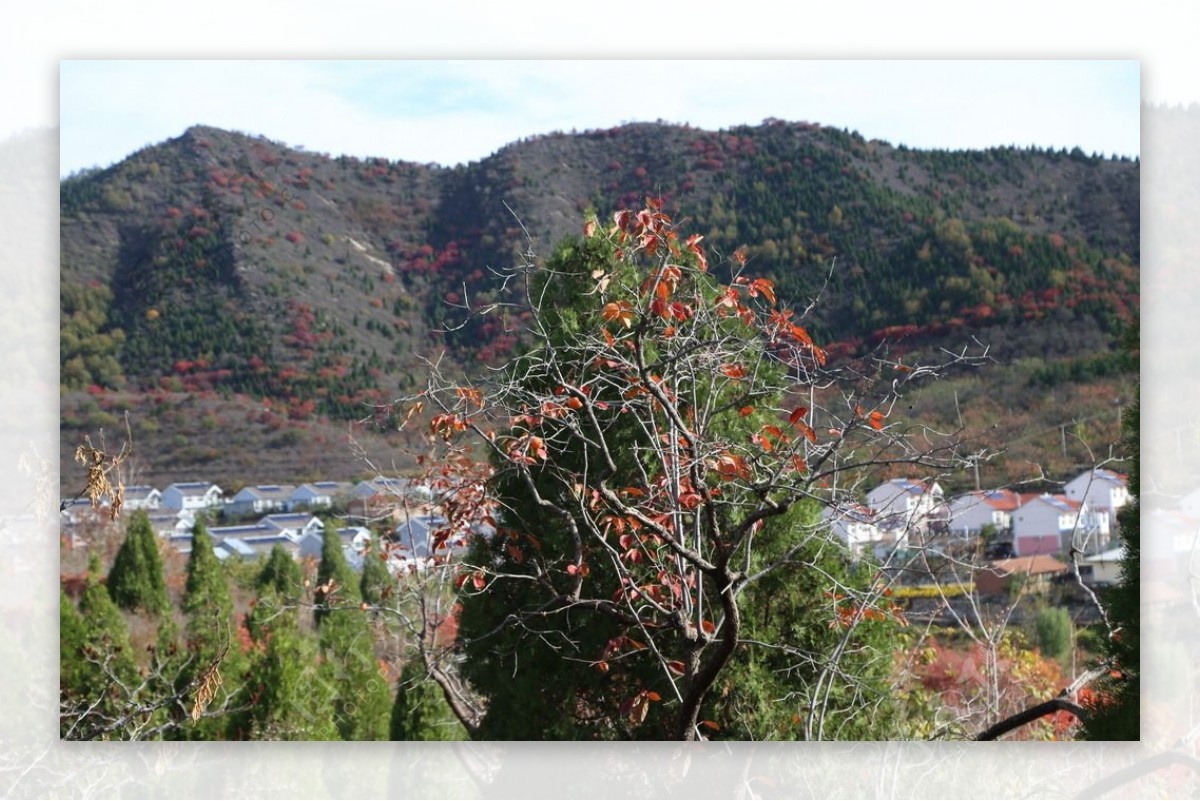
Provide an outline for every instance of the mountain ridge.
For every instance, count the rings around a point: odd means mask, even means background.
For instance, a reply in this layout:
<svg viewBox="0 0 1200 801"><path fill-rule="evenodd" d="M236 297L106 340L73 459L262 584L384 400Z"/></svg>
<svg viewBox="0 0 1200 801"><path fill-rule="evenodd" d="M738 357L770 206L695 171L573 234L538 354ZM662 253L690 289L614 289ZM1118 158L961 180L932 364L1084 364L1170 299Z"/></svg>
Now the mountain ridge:
<svg viewBox="0 0 1200 801"><path fill-rule="evenodd" d="M288 424L330 426L361 419L420 382L423 360L444 349L464 373L506 360L519 345L520 312L505 320L466 320L460 307L509 299L495 273L522 261L530 250L544 258L562 237L576 233L588 208L606 214L656 196L719 254L743 250L752 271L775 279L779 293L801 308L830 277L812 327L837 358L852 358L883 341L902 348L932 348L982 335L1000 360L1036 359L1051 373L1107 359L1138 306L1139 162L1060 150L997 148L981 151L917 151L822 125L776 121L715 131L656 123L638 123L576 134L554 133L513 142L480 161L454 167L313 153L259 137L197 124L110 167L66 179L61 183L64 419L86 424L101 399L196 393L250 407L263 402ZM86 427L64 425L64 443Z"/></svg>

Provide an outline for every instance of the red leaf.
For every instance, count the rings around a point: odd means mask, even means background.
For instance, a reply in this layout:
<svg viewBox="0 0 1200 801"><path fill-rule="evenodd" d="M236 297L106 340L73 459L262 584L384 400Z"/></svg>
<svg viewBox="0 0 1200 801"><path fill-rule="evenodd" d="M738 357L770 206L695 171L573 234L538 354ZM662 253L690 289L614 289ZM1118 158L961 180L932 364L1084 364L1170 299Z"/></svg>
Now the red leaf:
<svg viewBox="0 0 1200 801"><path fill-rule="evenodd" d="M801 419L807 414L809 408L801 406L796 408L789 417L789 420L793 425L798 424Z"/></svg>
<svg viewBox="0 0 1200 801"><path fill-rule="evenodd" d="M734 379L740 379L745 377L747 373L745 369L742 365L734 363L728 363L722 365L719 369L722 374Z"/></svg>
<svg viewBox="0 0 1200 801"><path fill-rule="evenodd" d="M716 722L709 720L705 720L700 723L713 731L720 731L720 726Z"/></svg>
<svg viewBox="0 0 1200 801"><path fill-rule="evenodd" d="M739 414L744 417L750 415L755 411L754 407L750 406L745 406L740 409Z"/></svg>
<svg viewBox="0 0 1200 801"><path fill-rule="evenodd" d="M667 668L672 672L681 675L685 673L685 667L682 661L675 660L667 663Z"/></svg>

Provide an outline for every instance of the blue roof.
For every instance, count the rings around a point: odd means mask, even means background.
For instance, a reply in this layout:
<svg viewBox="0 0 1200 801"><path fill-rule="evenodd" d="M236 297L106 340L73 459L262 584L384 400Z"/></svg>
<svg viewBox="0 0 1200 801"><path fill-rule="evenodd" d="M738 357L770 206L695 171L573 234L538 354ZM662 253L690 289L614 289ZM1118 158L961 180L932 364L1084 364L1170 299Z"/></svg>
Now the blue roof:
<svg viewBox="0 0 1200 801"><path fill-rule="evenodd" d="M246 543L235 537L226 537L219 545L226 550L242 556L251 557L255 556L256 552Z"/></svg>

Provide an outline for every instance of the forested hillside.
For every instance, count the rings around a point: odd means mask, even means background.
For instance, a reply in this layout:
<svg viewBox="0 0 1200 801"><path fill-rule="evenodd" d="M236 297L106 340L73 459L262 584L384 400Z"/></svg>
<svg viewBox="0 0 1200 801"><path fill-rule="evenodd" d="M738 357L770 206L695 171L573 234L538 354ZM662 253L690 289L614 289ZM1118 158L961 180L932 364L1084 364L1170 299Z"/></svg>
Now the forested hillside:
<svg viewBox="0 0 1200 801"><path fill-rule="evenodd" d="M943 394L913 399L913 413L981 425L1003 443L1026 436L1030 456L1010 454L1012 476L1048 450L1066 466L1085 459L1069 445L1115 442L1118 411L1134 367L1117 356L1116 341L1139 307L1139 162L1070 152L1007 148L973 152L926 152L899 148L835 128L770 120L761 125L714 132L663 124L633 124L602 131L551 134L511 144L480 162L451 167L328 156L238 133L198 126L109 168L67 178L61 185L63 490L74 495L69 457L84 432L113 431L128 410L146 481L169 481L199 475L228 483L352 470L360 461L345 442L345 421L387 420L386 401L424 381L425 361L445 349L455 368L469 373L510 358L522 338L523 308L502 277L529 253L545 258L562 236L577 233L583 211L637 207L647 194L663 198L665 211L703 232L713 253L744 253L750 273L774 279L780 299L798 310L818 298L810 328L836 360L860 359L882 344L894 358L908 351L983 343L996 362L990 371L954 377ZM354 435L375 458L386 458L390 442L357 428ZM501 301L517 304L487 318L467 313Z"/></svg>

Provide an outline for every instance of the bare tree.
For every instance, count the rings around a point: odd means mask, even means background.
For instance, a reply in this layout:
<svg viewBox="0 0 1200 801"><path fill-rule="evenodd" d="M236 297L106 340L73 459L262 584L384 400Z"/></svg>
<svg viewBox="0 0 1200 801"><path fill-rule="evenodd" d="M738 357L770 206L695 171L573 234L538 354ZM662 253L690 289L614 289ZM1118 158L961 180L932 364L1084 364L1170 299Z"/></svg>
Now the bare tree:
<svg viewBox="0 0 1200 801"><path fill-rule="evenodd" d="M587 220L582 237L544 266L530 260L514 277L523 291L533 345L524 355L473 386L451 382L433 365L427 391L406 400L410 412L429 408L431 440L445 451L430 460L443 465L473 465L467 443L486 454L496 472L462 519L447 513L448 528L461 533L484 517L497 523L494 535L458 571L465 604L478 594L501 602L504 587L519 587L526 602L505 611L494 631L474 633L478 641L516 630L549 643L550 629L569 618L599 615L621 631L601 653L584 653L566 641L556 644L562 658L614 673L634 659L654 665L655 682L620 685L623 732L629 733L656 712L665 736L694 740L722 724L699 717L706 698L740 647L781 648L818 665L807 706L796 708L807 738L828 738L835 708L829 689L834 679L854 682L843 667L859 627L894 616L884 581L852 587L828 581L827 624L842 633L827 653L813 654L786 642L748 643L743 608L748 591L771 576L821 570L811 547L838 549L825 526L803 521L795 512L807 503L833 506L857 492L871 469L944 471L961 468L974 458L954 432L937 432L899 420L900 400L915 385L986 357L986 348L947 352L935 363L904 362L879 355L835 368L805 327L813 305L797 313L781 304L769 279L750 277L740 251L728 259L729 282L717 281L699 235L683 236L658 203L637 212L619 212L605 231L596 219ZM764 544L786 535L795 543L763 561ZM578 700L578 715L597 714L604 706L595 696ZM547 526L561 533L553 548L540 541ZM461 689L435 672L451 698Z"/></svg>

